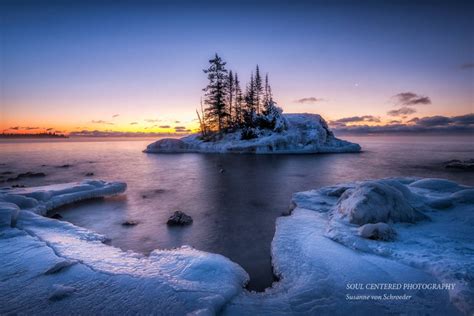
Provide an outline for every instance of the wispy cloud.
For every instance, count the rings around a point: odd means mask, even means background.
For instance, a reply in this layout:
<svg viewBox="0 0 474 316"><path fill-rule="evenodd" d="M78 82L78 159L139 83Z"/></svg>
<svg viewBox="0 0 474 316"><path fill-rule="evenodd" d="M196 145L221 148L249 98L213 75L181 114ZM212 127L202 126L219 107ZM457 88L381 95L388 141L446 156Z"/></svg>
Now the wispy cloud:
<svg viewBox="0 0 474 316"><path fill-rule="evenodd" d="M470 62L471 63L465 63L460 66L460 68L466 70L466 69L470 69L474 68L474 63Z"/></svg>
<svg viewBox="0 0 474 316"><path fill-rule="evenodd" d="M159 128L166 129L168 129L172 127L169 125L160 125Z"/></svg>
<svg viewBox="0 0 474 316"><path fill-rule="evenodd" d="M145 122L152 123L160 122L162 120L158 119L145 119Z"/></svg>
<svg viewBox="0 0 474 316"><path fill-rule="evenodd" d="M137 122L131 122L130 125L137 125L139 123Z"/></svg>
<svg viewBox="0 0 474 316"><path fill-rule="evenodd" d="M340 124L362 122L380 122L380 118L372 115L365 115L363 116L359 116L347 117L332 121L331 124Z"/></svg>
<svg viewBox="0 0 474 316"><path fill-rule="evenodd" d="M70 133L69 135L75 137L172 137L177 134L171 133L166 133L144 132L131 132L109 131L103 131L95 130L91 131L87 130L80 131L75 131Z"/></svg>
<svg viewBox="0 0 474 316"><path fill-rule="evenodd" d="M102 120L92 120L91 123L96 124L103 124L110 125L114 125L114 123L108 121Z"/></svg>
<svg viewBox="0 0 474 316"><path fill-rule="evenodd" d="M315 104L319 102L325 101L326 100L322 98L312 97L306 97L294 101L295 103L306 104Z"/></svg>
<svg viewBox="0 0 474 316"><path fill-rule="evenodd" d="M114 118L115 118L121 115L119 114L115 114L111 117Z"/></svg>
<svg viewBox="0 0 474 316"><path fill-rule="evenodd" d="M430 98L426 96L419 95L415 93L411 92L403 92L392 96L396 99L396 104L400 105L411 106L421 104L430 104L432 103Z"/></svg>
<svg viewBox="0 0 474 316"><path fill-rule="evenodd" d="M387 112L387 115L392 116L397 116L395 117L401 116L405 116L413 114L417 112L417 110L409 107L404 106L406 107L402 107L396 110L392 110Z"/></svg>

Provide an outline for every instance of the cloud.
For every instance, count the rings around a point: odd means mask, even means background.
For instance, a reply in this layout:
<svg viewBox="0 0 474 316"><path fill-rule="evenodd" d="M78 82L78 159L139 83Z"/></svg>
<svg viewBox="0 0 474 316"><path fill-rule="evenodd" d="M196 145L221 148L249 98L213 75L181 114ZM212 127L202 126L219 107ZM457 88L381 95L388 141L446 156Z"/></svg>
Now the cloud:
<svg viewBox="0 0 474 316"><path fill-rule="evenodd" d="M413 114L417 112L416 109L410 108L405 106L396 110L392 110L387 112L387 115L392 116L404 116Z"/></svg>
<svg viewBox="0 0 474 316"><path fill-rule="evenodd" d="M460 66L460 68L466 70L466 69L470 69L474 68L474 63L470 62L472 63L465 63Z"/></svg>
<svg viewBox="0 0 474 316"><path fill-rule="evenodd" d="M391 124L400 124L403 122L400 120L392 120L388 123Z"/></svg>
<svg viewBox="0 0 474 316"><path fill-rule="evenodd" d="M173 123L177 124L181 123L181 122L177 120Z"/></svg>
<svg viewBox="0 0 474 316"><path fill-rule="evenodd" d="M359 122L380 122L380 118L370 115L365 115L363 116L356 116L343 118L333 121L331 121L331 124L341 124Z"/></svg>
<svg viewBox="0 0 474 316"><path fill-rule="evenodd" d="M362 125L354 126L337 126L333 128L336 134L364 134L395 133L401 134L420 133L448 133L469 134L474 133L474 113L464 115L451 117L441 116L434 116L418 118L414 118L408 121L409 124L390 124L375 126Z"/></svg>
<svg viewBox="0 0 474 316"><path fill-rule="evenodd" d="M312 97L306 97L294 101L295 103L306 104L313 104L324 101L326 100L322 98Z"/></svg>
<svg viewBox="0 0 474 316"><path fill-rule="evenodd" d="M171 133L166 133L144 132L133 132L107 131L103 131L95 130L91 131L87 130L80 131L75 131L70 133L69 135L75 137L152 137L173 136L177 134Z"/></svg>
<svg viewBox="0 0 474 316"><path fill-rule="evenodd" d="M172 127L169 125L160 125L159 128L166 129L168 129Z"/></svg>
<svg viewBox="0 0 474 316"><path fill-rule="evenodd" d="M119 114L115 114L111 117L114 118L115 118L121 115Z"/></svg>
<svg viewBox="0 0 474 316"><path fill-rule="evenodd" d="M8 130L18 130L21 128L18 126L14 126L16 127L9 127Z"/></svg>
<svg viewBox="0 0 474 316"><path fill-rule="evenodd" d="M41 128L39 127L23 127L23 129L28 130L36 130Z"/></svg>
<svg viewBox="0 0 474 316"><path fill-rule="evenodd" d="M96 124L101 124L114 125L114 123L108 121L102 120L92 120L91 123Z"/></svg>
<svg viewBox="0 0 474 316"><path fill-rule="evenodd" d="M145 119L145 122L152 123L160 122L162 120L156 119Z"/></svg>
<svg viewBox="0 0 474 316"><path fill-rule="evenodd" d="M50 131L54 130L54 128L47 128L46 131Z"/></svg>
<svg viewBox="0 0 474 316"><path fill-rule="evenodd" d="M421 104L430 104L432 103L430 98L426 96L419 95L415 93L411 92L403 92L392 96L398 101L395 103L403 105L410 106Z"/></svg>
<svg viewBox="0 0 474 316"><path fill-rule="evenodd" d="M137 125L139 123L137 122L131 122L130 125Z"/></svg>

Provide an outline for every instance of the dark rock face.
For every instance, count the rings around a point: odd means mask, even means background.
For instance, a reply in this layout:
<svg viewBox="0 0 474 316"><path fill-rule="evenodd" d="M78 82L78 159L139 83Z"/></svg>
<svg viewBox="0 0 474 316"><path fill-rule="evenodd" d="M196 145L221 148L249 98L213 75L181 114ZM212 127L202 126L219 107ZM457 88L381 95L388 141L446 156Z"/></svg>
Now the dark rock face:
<svg viewBox="0 0 474 316"><path fill-rule="evenodd" d="M60 214L56 213L51 216L50 217L50 218L57 219L62 219L63 218Z"/></svg>
<svg viewBox="0 0 474 316"><path fill-rule="evenodd" d="M9 178L5 181L10 182L20 180L24 178L44 177L46 176L46 174L42 172L34 173L36 172L25 172L27 173L22 173L17 175L16 177Z"/></svg>
<svg viewBox="0 0 474 316"><path fill-rule="evenodd" d="M178 226L188 225L192 223L193 221L193 219L188 215L183 212L179 211L175 211L173 215L169 217L168 221L167 222L168 225L175 226L180 225Z"/></svg>

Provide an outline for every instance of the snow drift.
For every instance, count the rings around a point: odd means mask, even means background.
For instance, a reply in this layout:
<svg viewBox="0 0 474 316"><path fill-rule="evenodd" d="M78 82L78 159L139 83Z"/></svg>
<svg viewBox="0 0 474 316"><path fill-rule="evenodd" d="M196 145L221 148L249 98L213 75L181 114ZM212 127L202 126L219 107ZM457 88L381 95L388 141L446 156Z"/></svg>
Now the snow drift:
<svg viewBox="0 0 474 316"><path fill-rule="evenodd" d="M192 135L179 139L163 139L149 145L143 152L150 153L182 153L186 152L209 153L249 153L262 154L279 153L283 154L288 153L326 153L349 152L359 152L361 149L358 144L353 143L336 138L325 121L320 115L314 114L283 114L281 118L285 121L279 125L273 130L258 129L256 138L245 140L241 139L241 130L225 134L222 139L215 141L202 141L199 134ZM285 128L281 128L284 124Z"/></svg>
<svg viewBox="0 0 474 316"><path fill-rule="evenodd" d="M84 314L145 314L183 315L188 313L203 314L214 314L231 298L241 291L248 278L246 272L239 266L223 256L206 253L187 247L171 250L155 250L148 256L126 251L103 244L107 237L62 221L48 218L39 215L58 206L89 198L113 195L123 192L127 186L123 183L98 181L83 181L85 182L3 191L0 195L0 279L3 285L0 289L0 314ZM14 216L17 220L13 228L12 221Z"/></svg>
<svg viewBox="0 0 474 316"><path fill-rule="evenodd" d="M125 191L125 184L98 181L4 191L0 195L0 279L5 286L0 287L0 314L61 314L65 311L74 314L123 314L166 314L283 315L410 314L454 315L474 312L474 257L472 228L474 224L474 188L439 179L392 178L343 184L295 194L292 201L295 206L290 216L278 218L271 250L273 269L280 280L263 293L247 292L243 288L249 277L242 268L225 257L196 250L186 246L172 250L156 250L147 256L105 245L106 237L68 223L40 216L46 209L85 198L116 194ZM356 290L350 284L454 284L451 289L432 292L417 288L405 290ZM397 299L363 299L364 295L394 295Z"/></svg>

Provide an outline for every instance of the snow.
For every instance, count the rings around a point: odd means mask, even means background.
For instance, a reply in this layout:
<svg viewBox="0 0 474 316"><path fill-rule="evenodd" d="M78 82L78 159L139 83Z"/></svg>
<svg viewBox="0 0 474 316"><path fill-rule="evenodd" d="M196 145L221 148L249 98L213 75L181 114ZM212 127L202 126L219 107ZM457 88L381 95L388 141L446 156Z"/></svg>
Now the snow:
<svg viewBox="0 0 474 316"><path fill-rule="evenodd" d="M297 311L303 314L324 313L344 314L352 312L356 307L359 313L390 313L454 314L471 314L474 310L474 237L471 230L474 225L474 189L447 180L437 179L393 178L349 183L294 194L292 202L295 206L292 215L278 219L276 233L272 245L272 256L275 272L283 279L263 294L243 293L227 307L228 314L236 314L242 308L255 312L260 308L268 313L283 314L287 311ZM445 291L412 293L412 299L397 304L393 301L348 303L343 296L349 292L344 287L348 283L373 282L381 283L454 283L456 288ZM376 229L392 237L379 240L367 239ZM440 209L431 206L437 201L444 201L444 207Z"/></svg>
<svg viewBox="0 0 474 316"><path fill-rule="evenodd" d="M214 314L235 295L241 291L249 276L241 267L222 256L203 252L187 247L170 250L155 250L148 256L122 250L105 244L107 237L68 223L41 216L44 212L64 204L85 199L116 194L125 191L125 183L97 181L86 181L81 183L74 183L33 188L11 190L0 195L0 201L10 201L0 204L1 221L7 223L0 228L0 279L5 286L0 286L0 314L62 314L66 311L70 314L121 314L125 311L130 314ZM20 209L15 227L9 227L7 214Z"/></svg>
<svg viewBox="0 0 474 316"><path fill-rule="evenodd" d="M199 138L199 134L192 135L179 139L163 139L148 145L144 152L149 153L180 153L187 152L210 153L248 153L263 154L278 153L282 154L289 153L323 153L346 152L359 152L361 148L358 144L352 143L336 138L329 129L327 124L321 116L316 114L282 114L283 120L278 120L274 130L255 129L257 133L257 138L246 140L241 140L241 129L231 133L225 134L222 139L215 141L204 141Z"/></svg>
<svg viewBox="0 0 474 316"><path fill-rule="evenodd" d="M242 289L249 277L242 268L223 256L199 251L188 246L170 250L155 250L148 256L121 250L105 244L107 237L62 221L43 217L44 210L82 199L116 194L126 189L124 184L99 181L3 191L0 196L0 279L5 286L0 287L0 314L61 314L65 311L72 314L145 314L246 315L383 314L429 314L444 315L473 314L474 308L474 238L471 231L474 224L474 188L439 179L393 178L349 183L293 194L294 208L290 216L278 218L271 250L273 269L280 280L261 294ZM455 284L452 288L433 292L421 289L356 289L355 284ZM385 295L394 295L396 299L364 299L364 295ZM17 212L16 227L11 227L13 214Z"/></svg>

